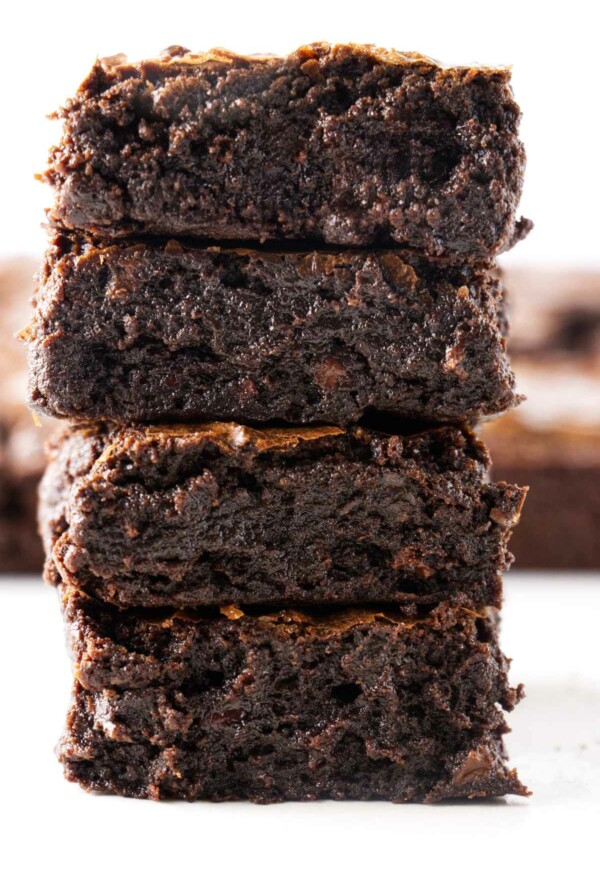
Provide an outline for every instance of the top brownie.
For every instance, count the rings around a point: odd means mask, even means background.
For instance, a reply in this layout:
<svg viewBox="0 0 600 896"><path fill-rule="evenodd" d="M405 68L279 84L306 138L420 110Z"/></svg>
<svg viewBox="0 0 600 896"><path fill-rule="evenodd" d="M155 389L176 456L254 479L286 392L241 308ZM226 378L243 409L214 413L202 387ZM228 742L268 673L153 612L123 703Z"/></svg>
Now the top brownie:
<svg viewBox="0 0 600 896"><path fill-rule="evenodd" d="M511 90L508 68L444 67L427 57L365 46L316 44L302 47L287 57L244 57L219 49L200 56L173 46L158 59L134 64L121 55L98 61L73 98L59 113L64 125L61 143L53 150L45 180L57 188L51 216L52 223L111 239L127 235L156 234L228 240L302 240L341 245L398 245L433 255L476 258L493 256L524 234L530 224L514 220L522 185L525 155L518 135L519 111Z"/></svg>

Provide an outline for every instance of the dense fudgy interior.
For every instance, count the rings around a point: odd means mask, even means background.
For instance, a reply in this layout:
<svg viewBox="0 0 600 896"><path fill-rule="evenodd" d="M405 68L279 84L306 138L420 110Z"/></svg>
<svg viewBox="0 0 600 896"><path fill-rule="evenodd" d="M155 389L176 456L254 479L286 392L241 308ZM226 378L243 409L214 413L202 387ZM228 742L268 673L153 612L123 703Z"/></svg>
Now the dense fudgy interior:
<svg viewBox="0 0 600 896"><path fill-rule="evenodd" d="M456 421L498 413L515 404L514 380L506 358L504 305L497 269L490 265L449 265L398 252L263 252L191 247L176 242L76 249L60 237L49 257L30 332L30 399L37 410L74 420L111 419L123 422L230 420L236 421L347 424L374 410L404 417Z"/></svg>
<svg viewBox="0 0 600 896"><path fill-rule="evenodd" d="M490 257L527 231L528 222L514 222L522 185L525 155L517 133L520 113L512 94L509 69L446 68L425 57L357 46L330 46L324 43L303 47L286 58L247 58L219 50L200 57L174 47L161 58L135 65L120 57L98 61L76 94L59 113L63 121L63 139L52 153L45 179L57 189L51 220L59 226L99 234L110 239L125 235L156 233L228 239L310 239L336 245L402 244L432 256Z"/></svg>
<svg viewBox="0 0 600 896"><path fill-rule="evenodd" d="M512 560L506 545L520 512L525 492L515 486L484 482L487 459L483 446L467 431L447 426L403 436L389 436L359 429L348 432L332 428L256 430L230 424L118 430L77 428L59 443L42 487L42 529L51 560L48 572L92 595L123 605L256 603L297 604L427 601L452 588L468 603L498 603L500 595L499 572Z"/></svg>
<svg viewBox="0 0 600 896"><path fill-rule="evenodd" d="M511 710L522 694L507 684L507 663L498 648L496 616L445 604L409 617L397 611L364 607L356 611L305 613L283 609L273 613L228 610L191 618L183 614L146 616L101 605L69 590L63 602L78 681L59 754L68 777L91 789L153 799L249 799L260 802L323 798L435 800L456 796L488 796L527 792L504 764L500 735L506 730L502 709Z"/></svg>

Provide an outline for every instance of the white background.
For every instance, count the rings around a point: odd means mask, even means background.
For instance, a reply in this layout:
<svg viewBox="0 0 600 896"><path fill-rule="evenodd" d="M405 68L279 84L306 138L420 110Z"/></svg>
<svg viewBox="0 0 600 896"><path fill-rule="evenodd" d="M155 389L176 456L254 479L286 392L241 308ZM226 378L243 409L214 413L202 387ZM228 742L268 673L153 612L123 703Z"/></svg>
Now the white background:
<svg viewBox="0 0 600 896"><path fill-rule="evenodd" d="M0 578L2 617L0 653L2 711L0 816L4 824L0 837L0 890L7 896L81 896L187 896L191 894L256 896L452 896L517 896L598 894L598 833L600 829L600 671L597 652L600 627L600 576L510 575L508 579L502 644L514 660L511 679L526 682L527 697L508 719L514 731L507 740L512 763L535 795L481 803L448 803L435 806L343 803L286 804L280 805L155 803L87 794L64 781L53 751L65 717L71 680L56 594L34 581Z"/></svg>
<svg viewBox="0 0 600 896"><path fill-rule="evenodd" d="M600 626L600 582L598 577L510 577L503 643L515 658L513 679L527 682L528 698L512 716L511 758L535 794L530 801L434 807L342 804L268 806L161 805L90 796L65 783L52 753L66 710L70 677L55 595L28 580L1 579L0 721L0 890L7 894L191 894L382 894L565 892L575 894L598 893L597 857L600 822L600 672L597 661ZM600 135L597 11L593 2L433 2L230 2L68 2L3 4L0 62L2 137L0 144L0 254L42 254L45 238L40 226L49 197L32 175L44 167L47 147L57 134L45 119L83 80L95 56L125 51L133 58L151 55L176 42L197 50L220 45L242 52L287 51L312 40L370 42L403 50L418 50L447 62L513 63L515 94L524 111L522 131L530 159L521 211L536 221L536 231L509 256L508 264L599 265Z"/></svg>
<svg viewBox="0 0 600 896"><path fill-rule="evenodd" d="M369 42L402 50L416 50L450 63L512 63L515 94L524 112L522 132L530 157L521 211L536 222L535 232L508 256L508 263L599 264L600 142L598 5L592 0L572 0L558 4L550 0L508 0L492 3L481 0L406 0L402 2L303 0L206 2L181 0L74 2L68 0L40 3L12 1L3 4L0 67L2 138L0 142L0 195L3 203L0 224L0 255L16 251L38 255L43 251L44 236L38 225L50 200L45 188L33 181L33 172L44 169L47 149L57 133L45 117L73 93L90 68L94 57L124 51L132 58L154 55L170 44L180 43L196 51L219 45L241 52L288 52L303 43L319 40Z"/></svg>

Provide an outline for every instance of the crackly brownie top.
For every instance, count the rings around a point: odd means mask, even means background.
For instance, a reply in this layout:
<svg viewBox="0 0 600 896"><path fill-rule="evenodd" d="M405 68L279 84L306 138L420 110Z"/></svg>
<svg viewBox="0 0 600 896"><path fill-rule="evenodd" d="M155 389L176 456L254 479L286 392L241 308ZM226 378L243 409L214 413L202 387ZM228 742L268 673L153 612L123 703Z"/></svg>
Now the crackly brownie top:
<svg viewBox="0 0 600 896"><path fill-rule="evenodd" d="M446 65L426 55L416 52L382 48L368 44L330 44L326 42L316 42L300 47L287 57L276 54L240 54L224 48L213 48L199 54L179 45L173 45L162 51L158 57L144 60L138 63L130 62L126 53L120 53L98 59L97 65L106 72L107 76L120 79L130 77L133 73L143 72L150 81L160 73L167 76L186 72L190 67L195 69L223 67L227 69L255 66L276 66L285 58L292 60L296 59L308 61L325 57L340 61L349 58L358 59L363 58L374 63L392 66L413 67L442 71L450 77L458 77L479 72L499 76L507 82L510 80L510 67L471 65L466 66ZM307 71L312 70L309 63ZM82 89L86 86L85 80Z"/></svg>
<svg viewBox="0 0 600 896"><path fill-rule="evenodd" d="M214 422L202 425L180 424L168 426L151 426L137 430L132 429L123 434L117 430L112 430L116 440L112 443L123 451L129 446L145 443L155 445L158 450L162 447L166 448L172 441L182 441L187 445L213 443L222 453L232 453L246 449L259 453L267 451L289 451L298 447L304 442L326 439L343 435L343 430L336 427L321 426L317 427L298 427L282 428L272 427L257 429L233 423Z"/></svg>
<svg viewBox="0 0 600 896"><path fill-rule="evenodd" d="M471 608L450 602L432 605L409 604L398 606L369 604L357 607L345 606L286 607L275 609L269 606L231 604L218 607L187 607L175 610L166 607L148 608L128 608L125 612L105 602L93 599L76 588L63 583L59 587L64 615L67 622L76 626L74 632L87 644L93 639L110 637L122 642L133 635L162 628L175 635L193 626L228 621L234 623L244 620L278 628L282 634L304 630L309 637L325 639L358 626L384 625L408 629L418 626L436 627L461 618L488 620L492 626L498 623L498 612L494 607L484 606Z"/></svg>

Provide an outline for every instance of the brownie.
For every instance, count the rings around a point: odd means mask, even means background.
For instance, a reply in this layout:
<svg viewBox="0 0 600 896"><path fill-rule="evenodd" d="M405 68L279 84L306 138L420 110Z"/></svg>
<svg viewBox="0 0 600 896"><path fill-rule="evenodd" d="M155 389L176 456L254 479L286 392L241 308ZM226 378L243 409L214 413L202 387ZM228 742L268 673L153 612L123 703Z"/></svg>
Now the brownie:
<svg viewBox="0 0 600 896"><path fill-rule="evenodd" d="M503 296L496 268L485 263L452 266L397 251L275 252L185 246L177 242L97 248L80 247L60 238L51 252L37 298L35 318L28 330L31 374L29 395L36 410L76 420L107 418L120 422L209 421L222 419L235 421L348 424L373 411L436 421L458 421L497 413L515 405L514 380L506 358Z"/></svg>
<svg viewBox="0 0 600 896"><path fill-rule="evenodd" d="M63 124L62 142L53 150L44 180L57 188L50 220L56 225L113 239L138 234L186 235L219 240L310 240L319 243L361 246L397 244L435 256L490 257L525 234L530 222L514 220L521 192L525 157L518 133L520 113L511 90L509 68L446 67L424 56L365 46L318 43L302 47L287 57L243 57L221 49L198 55L180 47L171 47L158 58L134 64L121 55L97 61L74 97L57 113Z"/></svg>
<svg viewBox="0 0 600 896"><path fill-rule="evenodd" d="M505 766L501 735L507 730L502 710L511 710L523 692L507 684L508 663L498 648L496 615L491 611L472 611L447 603L409 616L391 608L366 607L336 611L236 609L169 613L121 611L67 589L62 602L77 675L73 700L59 752L67 777L88 789L136 797L222 800L249 799L258 802L320 799L383 799L431 802L450 797L478 797L528 793L515 774Z"/></svg>
<svg viewBox="0 0 600 896"><path fill-rule="evenodd" d="M0 573L40 572L43 565L43 553L36 522L37 487L45 464L43 448L45 430L39 427L25 404L26 394L26 360L24 351L15 338L16 331L25 324L28 314L28 302L33 290L34 262L26 258L14 258L3 261L0 267L0 400Z"/></svg>
<svg viewBox="0 0 600 896"><path fill-rule="evenodd" d="M448 426L404 435L386 435L357 428L348 432L333 427L255 430L235 424L210 424L202 426L156 427L109 430L100 426L70 430L56 443L42 489L41 525L49 558L48 575L51 581L63 580L90 595L123 606L257 604L295 605L328 603L427 602L442 599L451 588L465 604L494 604L500 601L500 574L512 558L506 546L524 499L524 489L485 481L488 458L483 445L468 431Z"/></svg>
<svg viewBox="0 0 600 896"><path fill-rule="evenodd" d="M507 269L503 276L511 306L511 328L510 353L517 363L533 364L574 362L579 364L585 360L600 367L600 270L572 269L547 270L534 267Z"/></svg>
<svg viewBox="0 0 600 896"><path fill-rule="evenodd" d="M595 372L587 365L568 362L519 366L520 382L528 394L528 400L522 410L485 427L484 435L493 460L493 473L496 478L520 482L530 487L527 508L511 544L517 560L517 568L600 569L600 365Z"/></svg>
<svg viewBox="0 0 600 896"><path fill-rule="evenodd" d="M517 568L600 569L600 272L555 271L551 273L531 269L509 272L507 284L514 311L514 338L510 343L519 385L529 398L517 411L486 426L483 433L492 455L494 477L530 485L527 508L511 545L517 560Z"/></svg>
<svg viewBox="0 0 600 896"><path fill-rule="evenodd" d="M7 464L4 455L5 445L0 445L0 574L9 573L41 573L43 566L43 549L37 530L37 492L41 471L29 472L17 469ZM0 430L0 441L10 440L10 436L4 430Z"/></svg>

